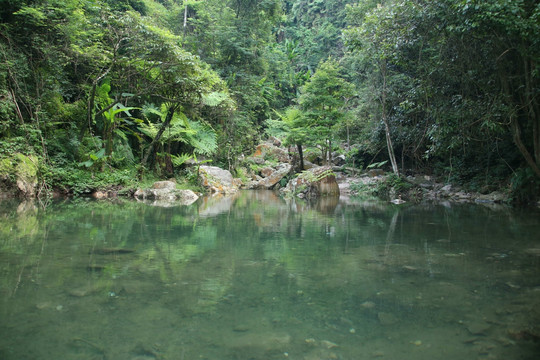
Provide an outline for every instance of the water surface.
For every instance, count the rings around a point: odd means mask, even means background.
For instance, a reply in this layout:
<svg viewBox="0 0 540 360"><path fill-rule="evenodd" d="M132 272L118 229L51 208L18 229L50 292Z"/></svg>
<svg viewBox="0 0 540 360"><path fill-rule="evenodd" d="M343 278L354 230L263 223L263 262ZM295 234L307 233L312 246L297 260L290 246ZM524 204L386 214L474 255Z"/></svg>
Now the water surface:
<svg viewBox="0 0 540 360"><path fill-rule="evenodd" d="M247 191L230 198L205 198L188 207L161 207L130 201L65 201L48 204L3 202L0 207L0 359L297 359L305 360L326 359L537 359L540 353L540 212L476 205L438 204L396 206L374 201L341 202L334 198L312 204L282 200L270 192Z"/></svg>

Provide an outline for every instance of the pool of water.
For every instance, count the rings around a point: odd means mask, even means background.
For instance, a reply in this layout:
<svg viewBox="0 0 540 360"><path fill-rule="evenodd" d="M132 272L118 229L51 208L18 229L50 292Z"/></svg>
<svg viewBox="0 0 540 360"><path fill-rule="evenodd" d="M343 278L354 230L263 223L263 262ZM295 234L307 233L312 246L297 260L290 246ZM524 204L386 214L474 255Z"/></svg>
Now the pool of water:
<svg viewBox="0 0 540 360"><path fill-rule="evenodd" d="M330 198L313 204L282 200L270 191L244 191L233 197L208 197L190 206L165 207L124 200L110 201L83 200L54 202L49 204L1 202L0 206L0 359L170 359L396 359L537 359L540 353L540 213L535 210L514 210L504 207L450 204L394 205L369 200L345 201Z"/></svg>

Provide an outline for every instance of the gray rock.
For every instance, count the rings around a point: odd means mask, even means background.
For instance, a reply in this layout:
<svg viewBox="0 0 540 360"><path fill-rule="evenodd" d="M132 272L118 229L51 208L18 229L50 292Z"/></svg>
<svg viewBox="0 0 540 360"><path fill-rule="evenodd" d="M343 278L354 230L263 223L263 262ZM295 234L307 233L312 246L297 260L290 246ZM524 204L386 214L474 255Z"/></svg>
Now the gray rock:
<svg viewBox="0 0 540 360"><path fill-rule="evenodd" d="M448 184L448 185L443 186L440 190L444 192L448 192L452 191L452 185Z"/></svg>
<svg viewBox="0 0 540 360"><path fill-rule="evenodd" d="M257 146L253 157L257 157L265 159L272 158L277 159L279 162L286 163L290 161L288 151L282 148L276 146L270 143L262 143Z"/></svg>
<svg viewBox="0 0 540 360"><path fill-rule="evenodd" d="M312 169L316 167L318 167L318 165L316 165L306 160L304 162L304 166L303 170L307 170Z"/></svg>
<svg viewBox="0 0 540 360"><path fill-rule="evenodd" d="M184 190L176 189L176 183L169 181L155 182L152 188L148 189L139 189L135 192L134 197L140 200L144 200L152 205L166 207L180 205L189 205L195 202L198 198L197 194L190 190Z"/></svg>
<svg viewBox="0 0 540 360"><path fill-rule="evenodd" d="M292 165L287 163L283 163L278 165L274 172L269 175L263 179L259 181L255 187L265 189L270 189L279 182L287 175L292 171Z"/></svg>
<svg viewBox="0 0 540 360"><path fill-rule="evenodd" d="M346 159L345 155L339 155L333 158L333 164L337 166L341 166L345 164L346 163Z"/></svg>
<svg viewBox="0 0 540 360"><path fill-rule="evenodd" d="M497 191L495 191L489 194L480 194L475 200L476 202L481 203L497 203L504 202L507 198L507 197L504 193Z"/></svg>
<svg viewBox="0 0 540 360"><path fill-rule="evenodd" d="M218 167L212 166L201 166L199 169L199 180L202 186L207 189L212 193L221 193L228 194L235 193L238 189L237 182L234 181L231 173L227 170L222 169Z"/></svg>
<svg viewBox="0 0 540 360"><path fill-rule="evenodd" d="M266 167L261 170L261 174L263 177L267 177L271 175L275 170L273 168L269 167Z"/></svg>
<svg viewBox="0 0 540 360"><path fill-rule="evenodd" d="M268 141L272 143L274 146L279 147L282 145L282 141L277 138L273 136L272 136L270 137L269 137Z"/></svg>
<svg viewBox="0 0 540 360"><path fill-rule="evenodd" d="M339 186L334 175L329 167L318 167L306 171L297 177L289 181L289 182L285 188L280 191L301 197L313 198L321 196L340 196L340 191Z"/></svg>
<svg viewBox="0 0 540 360"><path fill-rule="evenodd" d="M172 181L157 181L159 182L155 182L152 187L154 189L175 189L176 187L176 183Z"/></svg>
<svg viewBox="0 0 540 360"><path fill-rule="evenodd" d="M255 156L251 156L246 159L247 162L250 162L255 164L260 165L264 164L265 162L264 158Z"/></svg>

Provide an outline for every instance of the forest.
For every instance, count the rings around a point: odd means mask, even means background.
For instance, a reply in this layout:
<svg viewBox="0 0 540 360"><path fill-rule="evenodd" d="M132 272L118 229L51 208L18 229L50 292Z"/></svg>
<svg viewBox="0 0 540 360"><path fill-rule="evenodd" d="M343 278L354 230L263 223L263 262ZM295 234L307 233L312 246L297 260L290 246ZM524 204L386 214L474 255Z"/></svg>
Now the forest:
<svg viewBox="0 0 540 360"><path fill-rule="evenodd" d="M0 189L16 182L16 174L24 163L35 165L40 195L59 189L66 194L82 195L101 188L174 177L187 187L196 181L195 170L185 164L208 162L235 172L240 156L249 154L261 140L275 135L292 149L344 154L348 164L360 170L377 163L397 176L415 173L429 174L478 192L505 190L515 204L538 200L540 189L540 3L532 0L107 0L0 0Z"/></svg>

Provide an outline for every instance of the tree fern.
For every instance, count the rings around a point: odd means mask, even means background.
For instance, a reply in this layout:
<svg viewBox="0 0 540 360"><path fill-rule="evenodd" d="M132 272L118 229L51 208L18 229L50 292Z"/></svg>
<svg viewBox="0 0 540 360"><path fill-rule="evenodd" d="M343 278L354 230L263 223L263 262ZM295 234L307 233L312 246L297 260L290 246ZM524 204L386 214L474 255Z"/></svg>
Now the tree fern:
<svg viewBox="0 0 540 360"><path fill-rule="evenodd" d="M188 144L194 147L194 152L203 155L210 155L214 154L217 150L217 135L215 131L210 127L199 122L191 122L191 129L195 131L190 134L186 134L189 140Z"/></svg>
<svg viewBox="0 0 540 360"><path fill-rule="evenodd" d="M168 129L163 134L160 140L161 143L164 144L170 141L175 142L180 142L192 147L194 153L205 155L211 155L215 153L217 149L217 133L210 127L197 121L191 121L181 112L175 113ZM143 108L143 114L148 121L139 125L140 131L151 138L155 138L159 128L155 123L149 121L152 115L159 117L162 122L165 117L166 113L164 106L161 110L152 105L148 105Z"/></svg>
<svg viewBox="0 0 540 360"><path fill-rule="evenodd" d="M230 98L227 93L219 92L210 92L212 93L203 94L202 96L202 100L203 104L207 106L214 107L219 105L225 101L229 100Z"/></svg>

